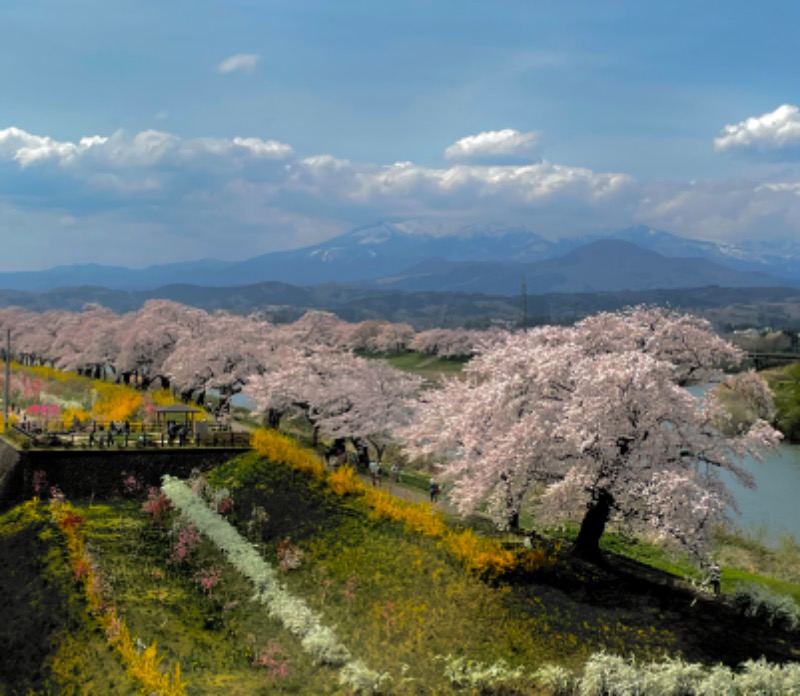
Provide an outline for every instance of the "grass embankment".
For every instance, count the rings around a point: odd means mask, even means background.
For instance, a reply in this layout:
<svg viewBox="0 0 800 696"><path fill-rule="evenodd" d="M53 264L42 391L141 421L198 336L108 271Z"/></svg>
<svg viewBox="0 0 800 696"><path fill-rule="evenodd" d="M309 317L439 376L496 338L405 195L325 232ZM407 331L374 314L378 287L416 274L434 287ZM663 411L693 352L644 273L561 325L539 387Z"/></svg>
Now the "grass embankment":
<svg viewBox="0 0 800 696"><path fill-rule="evenodd" d="M124 668L114 657L101 631L87 611L85 598L70 566L68 555L61 532L49 513L47 505L31 502L17 507L0 517L0 638L0 693L9 694L137 694L138 685L126 676Z"/></svg>
<svg viewBox="0 0 800 696"><path fill-rule="evenodd" d="M645 661L671 655L711 663L723 660L733 664L762 654L783 660L792 653L778 631L736 615L723 603L701 600L695 607L692 594L669 587L672 578L651 568L669 562L680 573L682 560L669 560L658 548L611 537L608 546L649 563L646 576L620 566L611 572L572 562L564 553L552 564L541 553L520 564L525 555L509 552L490 540L483 542L448 526L425 505L396 503L344 473L330 477L314 457L275 437L269 460L255 452L239 457L213 472L208 485L196 480L194 488L256 544L288 593L306 605L352 654L374 673L387 673L386 691L398 694L481 693L478 682L455 678L457 660L471 661L473 674L494 664L497 673L521 667L528 676L539 667L556 664L578 674L590 654L603 650ZM315 662L288 628L286 618L271 618L268 605L253 600L254 586L230 565L220 548L195 534L161 498L152 497L144 513L141 500L75 506L81 529L103 582L105 598L114 605L140 653L156 644L163 671L172 672L179 666L186 694L341 693L338 669ZM0 593L10 610L0 645L0 693L135 693L138 687L95 613L89 613L77 574L70 570L64 532L45 513L47 504L20 506L0 520L3 562L0 573ZM506 693L542 693L521 676L514 691L509 680ZM761 565L777 562L774 557L762 556ZM757 560L753 549L746 559Z"/></svg>

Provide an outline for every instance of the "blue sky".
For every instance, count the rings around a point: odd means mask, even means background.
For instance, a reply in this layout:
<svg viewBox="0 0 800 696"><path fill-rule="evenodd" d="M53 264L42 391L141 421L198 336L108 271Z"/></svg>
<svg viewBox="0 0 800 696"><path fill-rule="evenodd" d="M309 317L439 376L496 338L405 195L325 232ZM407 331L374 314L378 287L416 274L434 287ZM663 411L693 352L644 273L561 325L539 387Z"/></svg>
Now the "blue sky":
<svg viewBox="0 0 800 696"><path fill-rule="evenodd" d="M566 2L438 0L395 2L328 0L4 0L0 5L0 236L0 271L35 269L83 261L136 266L199 258L244 259L275 250L305 246L381 218L514 222L551 237L643 224L691 237L728 241L787 239L800 242L800 3L791 0L761 2L588 0Z"/></svg>

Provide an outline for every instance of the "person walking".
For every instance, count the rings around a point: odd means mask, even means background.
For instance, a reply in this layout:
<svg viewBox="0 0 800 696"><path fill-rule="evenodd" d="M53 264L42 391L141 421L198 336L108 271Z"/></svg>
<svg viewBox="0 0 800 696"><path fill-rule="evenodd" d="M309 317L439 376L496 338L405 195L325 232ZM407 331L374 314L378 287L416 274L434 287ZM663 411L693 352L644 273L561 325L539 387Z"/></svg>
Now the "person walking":
<svg viewBox="0 0 800 696"><path fill-rule="evenodd" d="M716 561L713 561L710 566L708 572L708 583L711 587L715 596L720 595L721 575L721 569L719 565Z"/></svg>
<svg viewBox="0 0 800 696"><path fill-rule="evenodd" d="M372 460L369 464L369 470L373 487L380 487L380 468L378 462Z"/></svg>

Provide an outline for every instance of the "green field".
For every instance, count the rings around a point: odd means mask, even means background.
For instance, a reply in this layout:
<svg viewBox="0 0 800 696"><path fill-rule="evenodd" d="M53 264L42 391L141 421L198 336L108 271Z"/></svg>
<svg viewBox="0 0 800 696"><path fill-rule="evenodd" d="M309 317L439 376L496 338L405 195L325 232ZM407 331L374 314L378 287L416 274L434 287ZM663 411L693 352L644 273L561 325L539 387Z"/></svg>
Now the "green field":
<svg viewBox="0 0 800 696"><path fill-rule="evenodd" d="M386 362L398 369L414 373L426 378L432 379L460 373L467 361L461 358L441 358L437 356L417 353L405 353L400 355L392 356L385 358Z"/></svg>

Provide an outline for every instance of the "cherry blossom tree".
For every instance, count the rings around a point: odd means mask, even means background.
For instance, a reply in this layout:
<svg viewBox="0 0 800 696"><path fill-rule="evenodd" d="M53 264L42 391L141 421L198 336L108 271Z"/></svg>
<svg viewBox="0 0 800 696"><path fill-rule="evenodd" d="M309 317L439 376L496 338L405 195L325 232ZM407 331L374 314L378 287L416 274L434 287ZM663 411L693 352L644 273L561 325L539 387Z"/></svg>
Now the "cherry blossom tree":
<svg viewBox="0 0 800 696"><path fill-rule="evenodd" d="M345 348L349 346L354 326L329 312L313 310L307 312L296 321L280 328L281 342L299 346L323 346L339 348Z"/></svg>
<svg viewBox="0 0 800 696"><path fill-rule="evenodd" d="M123 319L111 310L96 304L91 304L84 307L81 313L72 315L71 320L60 325L52 345L56 366L62 370L82 372L98 378L104 377L108 369L114 370L114 365L119 354L119 333Z"/></svg>
<svg viewBox="0 0 800 696"><path fill-rule="evenodd" d="M393 354L402 353L408 350L415 333L411 325L406 323L394 323L388 322L383 325L375 343L376 352L381 353Z"/></svg>
<svg viewBox="0 0 800 696"><path fill-rule="evenodd" d="M276 411L282 414L293 411L306 417L313 427L315 444L320 431L320 422L347 407L347 395L342 386L348 379L354 368L355 357L348 353L325 347L310 347L284 346L280 352L281 368L250 376L242 392L254 402L253 414L260 415Z"/></svg>
<svg viewBox="0 0 800 696"><path fill-rule="evenodd" d="M457 329L435 328L417 333L411 340L409 345L410 349L422 353L432 354L445 358L467 358L474 355L478 346L495 333L463 329Z"/></svg>
<svg viewBox="0 0 800 696"><path fill-rule="evenodd" d="M406 323L394 323L376 320L370 320L361 322L353 327L350 334L349 348L355 351L360 351L368 353L384 353L393 354L405 352L408 348L415 335L413 327Z"/></svg>
<svg viewBox="0 0 800 696"><path fill-rule="evenodd" d="M372 445L379 460L390 440L393 429L408 423L410 412L407 402L420 386L421 380L378 361L370 360L332 349L319 349L315 350L283 347L281 368L250 377L242 391L255 402L254 414L266 414L272 411L286 412L292 410L303 414L311 423L316 437L321 431L333 438L349 438L356 444L367 442Z"/></svg>
<svg viewBox="0 0 800 696"><path fill-rule="evenodd" d="M198 335L208 326L208 314L202 310L185 306L168 300L150 300L138 311L126 316L119 335L120 349L117 367L120 374L126 379L132 375L137 376L141 386L145 388L159 377L166 379L166 374L162 366L175 348L179 339L188 333Z"/></svg>
<svg viewBox="0 0 800 696"><path fill-rule="evenodd" d="M250 375L264 373L272 359L274 348L274 332L270 324L261 319L220 313L209 317L199 330L187 331L178 340L169 356L163 361L163 370L173 383L186 395L199 392L201 400L207 389L219 390L222 411L234 395L240 392Z"/></svg>
<svg viewBox="0 0 800 696"><path fill-rule="evenodd" d="M57 336L59 329L66 323L74 321L75 314L59 310L49 310L42 313L21 311L17 313L15 320L9 326L11 332L12 354L21 364L30 365L39 365L53 362L55 357L51 348Z"/></svg>
<svg viewBox="0 0 800 696"><path fill-rule="evenodd" d="M409 424L411 417L409 403L416 395L423 383L420 377L396 369L380 361L357 358L353 358L350 369L342 373L335 386L340 395L336 410L322 416L319 421L320 428L332 438L348 438L355 443L366 441L375 450L376 460L380 465L387 446L393 442L395 431Z"/></svg>
<svg viewBox="0 0 800 696"><path fill-rule="evenodd" d="M413 425L404 432L410 454L439 456L442 476L454 481L452 499L466 513L486 501L499 524L515 524L522 505L530 501L540 521L581 520L574 551L588 560L601 561L599 542L609 521L624 524L634 531L650 530L662 538L677 541L699 554L705 546L712 521L723 519L733 499L720 473L724 471L747 486L753 484L752 477L736 463L741 457L776 444L780 436L764 419L755 417L731 436L724 435L724 412L715 396L696 397L678 384L692 374L707 374L715 365L737 359L737 351L716 337L703 322L665 311L642 308L588 319L572 328L545 327L506 336L481 350L466 366L463 379L449 381L443 389L426 391ZM754 374L730 383L758 417L771 414L770 395Z"/></svg>
<svg viewBox="0 0 800 696"><path fill-rule="evenodd" d="M359 323L352 327L347 347L354 351L363 352L377 352L377 346L379 341L379 337L384 328L385 322L379 320L371 319Z"/></svg>

